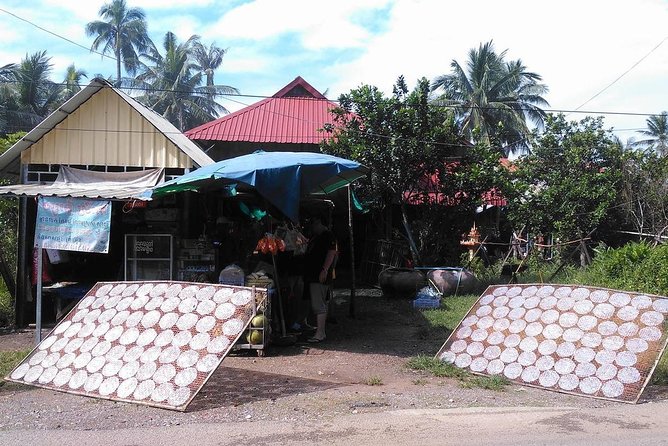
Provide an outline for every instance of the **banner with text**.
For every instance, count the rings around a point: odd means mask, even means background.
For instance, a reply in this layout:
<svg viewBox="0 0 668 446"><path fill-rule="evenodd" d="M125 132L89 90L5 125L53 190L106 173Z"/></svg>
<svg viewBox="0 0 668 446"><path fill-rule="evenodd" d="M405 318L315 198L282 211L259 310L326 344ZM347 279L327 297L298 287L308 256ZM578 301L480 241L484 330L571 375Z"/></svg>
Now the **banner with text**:
<svg viewBox="0 0 668 446"><path fill-rule="evenodd" d="M47 197L39 197L38 200L35 239L35 247L73 251L107 253L109 249L110 226L112 205L110 201L94 200L75 198Z"/></svg>

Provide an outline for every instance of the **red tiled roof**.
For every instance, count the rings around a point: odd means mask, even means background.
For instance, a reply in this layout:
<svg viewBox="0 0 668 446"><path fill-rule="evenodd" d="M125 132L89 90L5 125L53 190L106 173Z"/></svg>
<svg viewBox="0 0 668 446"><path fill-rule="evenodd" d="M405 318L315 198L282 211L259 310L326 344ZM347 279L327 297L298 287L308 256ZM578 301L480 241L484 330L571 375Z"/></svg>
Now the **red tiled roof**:
<svg viewBox="0 0 668 446"><path fill-rule="evenodd" d="M328 135L321 130L327 124L333 124L333 116L330 111L336 104L328 100L301 77L298 77L271 97L213 121L187 131L184 135L193 140L228 141L266 143L293 143L318 144Z"/></svg>
<svg viewBox="0 0 668 446"><path fill-rule="evenodd" d="M438 173L424 177L419 181L414 190L404 192L404 199L406 203L411 205L432 204L441 204L451 206L458 204L461 199L466 197L464 192L458 192L453 196L447 196L439 191L440 183ZM495 187L481 195L483 204L490 206L507 206L507 200ZM506 158L501 158L499 161L501 165L512 171L517 168ZM445 166L446 170L450 170L452 166L458 163L450 163Z"/></svg>

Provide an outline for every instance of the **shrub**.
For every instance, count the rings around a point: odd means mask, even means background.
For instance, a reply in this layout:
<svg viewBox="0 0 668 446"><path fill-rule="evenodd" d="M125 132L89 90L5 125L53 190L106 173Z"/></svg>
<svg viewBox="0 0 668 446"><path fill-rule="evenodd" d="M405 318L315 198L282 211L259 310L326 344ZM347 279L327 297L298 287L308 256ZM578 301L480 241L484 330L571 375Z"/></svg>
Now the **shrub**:
<svg viewBox="0 0 668 446"><path fill-rule="evenodd" d="M571 275L570 281L575 283L661 295L668 295L668 245L661 245L654 247L645 242L633 242L616 249L607 249L598 253L590 266Z"/></svg>

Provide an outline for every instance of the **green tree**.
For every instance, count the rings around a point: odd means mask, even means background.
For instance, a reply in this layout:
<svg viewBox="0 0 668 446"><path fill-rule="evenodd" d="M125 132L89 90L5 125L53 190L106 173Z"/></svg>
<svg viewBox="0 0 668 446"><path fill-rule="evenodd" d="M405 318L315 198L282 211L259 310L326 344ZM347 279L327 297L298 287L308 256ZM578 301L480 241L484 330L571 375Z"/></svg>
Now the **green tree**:
<svg viewBox="0 0 668 446"><path fill-rule="evenodd" d="M586 118L579 122L567 122L564 115L548 116L544 133L537 135L532 154L519 158L515 163L517 167L515 174L515 199L509 201L509 216L515 227L525 226L533 232L551 233L563 241L579 239L598 227L616 202L622 169L622 148L615 140L610 131L604 129L602 118Z"/></svg>
<svg viewBox="0 0 668 446"><path fill-rule="evenodd" d="M12 291L16 268L18 209L18 201L14 198L0 198L0 277L5 283L7 289ZM0 155L8 149L24 136L25 132L9 134L5 137L0 137ZM6 314L9 306L8 303L9 299L2 295L2 290L0 290L0 319L5 318L10 321L12 318ZM0 185L5 185L9 183L6 179L0 180Z"/></svg>
<svg viewBox="0 0 668 446"><path fill-rule="evenodd" d="M530 132L527 122L531 122L541 128L546 115L540 107L550 105L543 97L549 89L543 84L539 83L542 79L540 75L529 71L520 59L506 63L505 59L507 50L497 54L491 41L470 50L466 67L462 67L455 59L451 63L451 73L439 76L432 81L432 91L442 94L435 100L437 104L454 107L463 132L472 141L480 141L490 144L495 140L503 145L507 153L521 152L527 149Z"/></svg>
<svg viewBox="0 0 668 446"><path fill-rule="evenodd" d="M162 115L182 131L213 120L221 113L227 111L215 101L215 95L220 94L238 93L237 88L217 85L203 86L203 75L194 60L194 45L199 42L199 36L193 35L187 41L179 43L173 33L167 32L163 44L164 54L160 54L157 50L143 56L147 62L142 73L135 78L136 84L146 89L147 93L138 99L158 113Z"/></svg>
<svg viewBox="0 0 668 446"><path fill-rule="evenodd" d="M660 237L665 235L668 230L668 158L653 151L629 151L625 155L622 173L623 177L619 191L617 220L625 223L635 232Z"/></svg>
<svg viewBox="0 0 668 446"><path fill-rule="evenodd" d="M77 69L73 63L67 67L64 82L63 100L67 100L69 99L81 90L81 83L83 78L87 78L87 73L83 70Z"/></svg>
<svg viewBox="0 0 668 446"><path fill-rule="evenodd" d="M384 236L388 236L392 226L390 217L392 206L400 206L406 230L409 226L409 220L435 223L434 214L447 208L452 221L439 220L439 224L428 224L429 229L421 232L441 241L452 238L451 225L455 219L461 224L470 224L475 206L483 190L487 190L494 181L485 176L491 163L498 167L498 155L466 143L460 137L452 114L446 109L429 105L429 80L421 78L414 90L410 91L401 76L394 86L392 96L386 97L377 87L365 85L339 97L340 107L334 111L336 118L327 141L322 147L323 151L357 161L371 168L371 174L358 182L360 197L380 215L384 216L385 225ZM408 209L407 203L423 195L425 204L429 202L428 190L439 197L457 197L458 207L447 207L443 203ZM416 244L429 248L419 254L424 257L429 252L441 256L446 246L441 247L418 240Z"/></svg>
<svg viewBox="0 0 668 446"><path fill-rule="evenodd" d="M94 38L90 51L101 49L102 54L112 53L116 60L116 80L120 85L121 75L121 63L128 75L134 75L140 66L139 56L151 50L155 46L148 35L145 14L141 8L128 8L125 0L113 0L109 3L105 3L100 9L98 14L103 20L94 21L87 24L85 30L87 36Z"/></svg>
<svg viewBox="0 0 668 446"><path fill-rule="evenodd" d="M3 105L5 119L4 134L10 133L20 130L30 130L52 112L61 102L61 86L51 81L50 77L52 70L51 58L47 56L46 50L27 55L19 64L5 71L5 80L0 91L0 99Z"/></svg>
<svg viewBox="0 0 668 446"><path fill-rule="evenodd" d="M16 80L16 64L11 63L0 67L0 135L6 134L8 130L7 127L8 118L7 114L8 106L14 91L14 83Z"/></svg>
<svg viewBox="0 0 668 446"><path fill-rule="evenodd" d="M665 111L658 115L652 115L646 120L647 130L642 130L638 132L645 136L646 138L633 143L633 147L640 147L652 150L662 156L668 155L668 112Z"/></svg>

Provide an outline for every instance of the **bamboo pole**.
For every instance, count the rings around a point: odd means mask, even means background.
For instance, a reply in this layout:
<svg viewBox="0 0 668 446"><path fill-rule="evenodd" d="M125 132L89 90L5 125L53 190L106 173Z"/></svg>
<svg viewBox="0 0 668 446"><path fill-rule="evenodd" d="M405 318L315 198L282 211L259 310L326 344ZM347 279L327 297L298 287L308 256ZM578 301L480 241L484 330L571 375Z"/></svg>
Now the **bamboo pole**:
<svg viewBox="0 0 668 446"><path fill-rule="evenodd" d="M350 184L348 186L348 213L349 231L350 245L351 267L351 286L350 290L349 313L349 317L355 318L355 304L356 284L354 240L353 222L352 205L352 190Z"/></svg>

